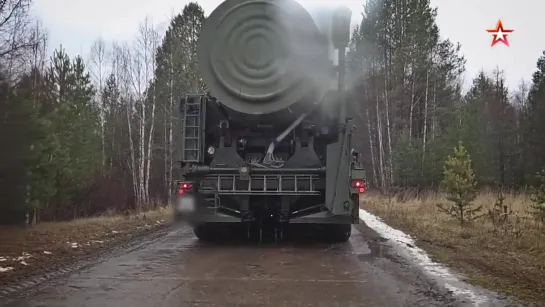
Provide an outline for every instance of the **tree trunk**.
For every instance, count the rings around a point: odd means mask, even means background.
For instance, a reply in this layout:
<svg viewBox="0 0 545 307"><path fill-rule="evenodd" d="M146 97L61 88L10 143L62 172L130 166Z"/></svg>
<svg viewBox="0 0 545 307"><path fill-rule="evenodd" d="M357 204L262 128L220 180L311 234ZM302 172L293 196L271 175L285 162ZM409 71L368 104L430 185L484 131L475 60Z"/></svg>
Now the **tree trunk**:
<svg viewBox="0 0 545 307"><path fill-rule="evenodd" d="M140 198L141 202L140 205L143 206L148 203L145 197L146 193L145 192L145 161L146 157L145 146L145 124L146 114L144 100L143 102L141 97L141 112L139 126L139 133L140 131L139 138L139 177L138 175L139 181L139 192L141 196ZM142 207L138 208L142 210Z"/></svg>
<svg viewBox="0 0 545 307"><path fill-rule="evenodd" d="M174 118L173 113L175 108L174 104L174 81L172 77L170 88L170 98L168 112L169 115L168 120L168 146L167 150L168 154L168 177L165 183L167 188L168 201L170 205L172 195L173 171L173 148L172 144L173 140L173 124ZM172 72L172 66L171 69Z"/></svg>
<svg viewBox="0 0 545 307"><path fill-rule="evenodd" d="M431 109L432 107L431 114L431 138L432 144L435 140L436 132L437 120L437 116L436 111L437 113L436 98L436 86L435 81L432 90L433 88L433 95Z"/></svg>
<svg viewBox="0 0 545 307"><path fill-rule="evenodd" d="M165 195L168 195L167 183L168 181L168 132L168 109L169 108L165 107L164 114L165 123L163 127L163 159L164 175L163 179L165 188L164 193L165 191Z"/></svg>
<svg viewBox="0 0 545 307"><path fill-rule="evenodd" d="M174 95L174 59L172 51L170 57L170 65L169 69L170 73L169 103L168 106L168 115L167 119L168 121L167 152L168 154L166 162L168 166L167 177L165 183L167 189L168 203L170 206L172 197L173 167L173 159L172 161L173 153L173 149L172 145L173 137L173 122L174 118L173 113L175 108Z"/></svg>
<svg viewBox="0 0 545 307"><path fill-rule="evenodd" d="M135 149L132 137L132 129L130 111L131 108L130 105L127 105L126 110L126 115L128 127L128 135L130 147L131 169L132 174L133 190L136 200L136 208L139 209L141 205L141 196L138 183L138 179L136 165L135 153Z"/></svg>
<svg viewBox="0 0 545 307"><path fill-rule="evenodd" d="M393 183L393 157L391 135L391 128L389 111L390 107L389 106L388 92L389 84L389 73L387 69L384 80L384 94L385 104L386 126L386 130L388 146L388 156L389 160L388 175L388 180L390 187Z"/></svg>
<svg viewBox="0 0 545 307"><path fill-rule="evenodd" d="M429 68L426 72L426 79L424 103L424 122L423 126L422 147L422 155L421 168L422 176L424 170L426 151L427 140L428 110L428 104L429 82Z"/></svg>
<svg viewBox="0 0 545 307"><path fill-rule="evenodd" d="M410 106L409 115L409 124L408 122L409 128L409 138L412 138L413 118L415 102L415 94L416 96L415 89L415 80L416 78L413 70L412 77L411 97L409 108ZM412 68L414 71L414 64L413 62L413 68Z"/></svg>
<svg viewBox="0 0 545 307"><path fill-rule="evenodd" d="M366 110L367 124L369 139L372 166L373 176L373 182L377 187L378 185L378 181L376 167L376 159L375 154L373 137L374 135L371 126L371 118L369 113L369 109L367 108Z"/></svg>
<svg viewBox="0 0 545 307"><path fill-rule="evenodd" d="M146 194L146 200L149 204L150 201L149 192L149 180L150 176L151 164L152 159L151 155L153 144L153 139L155 124L155 110L156 104L155 93L153 93L152 103L151 120L151 124L149 133L148 138L147 159L146 174L146 178L145 182L146 186L145 188ZM155 87L153 91L155 92Z"/></svg>
<svg viewBox="0 0 545 307"><path fill-rule="evenodd" d="M376 129L378 134L378 149L379 167L380 185L383 191L384 191L385 187L385 181L384 160L383 162L384 152L383 145L382 130L380 114L379 109L380 111L379 97L378 88L375 88L376 92L376 115L377 125Z"/></svg>

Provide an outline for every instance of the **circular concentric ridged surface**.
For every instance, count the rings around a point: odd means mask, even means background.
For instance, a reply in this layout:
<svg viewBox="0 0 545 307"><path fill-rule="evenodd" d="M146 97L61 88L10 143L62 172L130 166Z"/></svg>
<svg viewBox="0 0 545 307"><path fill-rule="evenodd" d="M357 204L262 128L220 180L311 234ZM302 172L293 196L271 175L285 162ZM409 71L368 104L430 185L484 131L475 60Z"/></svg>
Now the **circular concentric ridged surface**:
<svg viewBox="0 0 545 307"><path fill-rule="evenodd" d="M328 58L319 40L321 36L312 18L305 9L293 0L227 0L212 12L204 24L198 43L198 57L200 74L212 94L230 108L236 111L248 114L266 114L281 110L308 97L315 91L316 83L313 79L325 70L316 71L317 66L323 65Z"/></svg>

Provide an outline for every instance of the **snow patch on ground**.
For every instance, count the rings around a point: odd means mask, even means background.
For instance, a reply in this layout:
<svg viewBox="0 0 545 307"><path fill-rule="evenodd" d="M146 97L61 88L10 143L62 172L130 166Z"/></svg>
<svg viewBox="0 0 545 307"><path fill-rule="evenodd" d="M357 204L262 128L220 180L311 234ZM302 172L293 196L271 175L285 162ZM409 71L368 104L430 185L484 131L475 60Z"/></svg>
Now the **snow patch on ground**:
<svg viewBox="0 0 545 307"><path fill-rule="evenodd" d="M32 255L26 252L24 252L23 251L22 256L20 256L14 259L16 261L22 261L26 260L33 257L32 256Z"/></svg>
<svg viewBox="0 0 545 307"><path fill-rule="evenodd" d="M441 264L432 261L425 251L420 248L416 247L414 239L410 236L399 230L392 228L385 223L378 217L360 208L359 215L360 219L365 222L368 227L372 229L384 238L389 240L394 244L396 248L405 253L408 257L419 265L425 272L444 284L445 287L455 295L464 297L470 300L474 306L480 306L491 302L487 296L477 294L472 286L459 280L448 268Z"/></svg>

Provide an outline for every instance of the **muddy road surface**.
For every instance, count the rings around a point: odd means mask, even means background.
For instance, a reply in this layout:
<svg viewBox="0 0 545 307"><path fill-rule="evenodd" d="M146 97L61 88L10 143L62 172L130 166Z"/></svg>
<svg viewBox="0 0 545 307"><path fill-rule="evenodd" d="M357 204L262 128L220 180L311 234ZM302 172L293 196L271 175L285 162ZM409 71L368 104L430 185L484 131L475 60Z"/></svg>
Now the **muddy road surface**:
<svg viewBox="0 0 545 307"><path fill-rule="evenodd" d="M328 307L373 306L471 306L453 297L446 291L439 288L410 265L397 257L394 251L389 249L383 240L363 225L356 225L349 243L335 244L289 241L273 244L256 245L242 242L200 243L194 236L191 230L183 227L166 228L158 239L150 240L139 247L107 258L87 268L42 285L18 297L0 298L0 306L26 307L35 306L143 307L204 306L320 306Z"/></svg>

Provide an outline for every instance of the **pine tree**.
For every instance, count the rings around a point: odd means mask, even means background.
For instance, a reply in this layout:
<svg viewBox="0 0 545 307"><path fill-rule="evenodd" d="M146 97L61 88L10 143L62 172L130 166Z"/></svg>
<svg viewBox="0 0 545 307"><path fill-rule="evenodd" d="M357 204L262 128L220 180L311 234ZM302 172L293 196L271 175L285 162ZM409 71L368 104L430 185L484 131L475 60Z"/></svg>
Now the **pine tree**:
<svg viewBox="0 0 545 307"><path fill-rule="evenodd" d="M39 219L39 211L46 210L56 192L55 178L56 172L56 162L53 158L55 153L60 151L61 145L52 125L50 114L48 111L44 93L45 93L44 80L43 75L36 69L34 69L28 74L23 75L17 87L18 97L26 103L30 105L32 110L31 117L31 123L27 128L28 133L26 137L29 143L29 153L26 157L25 161L28 178L27 187L27 197L26 201L27 209L30 214L31 222Z"/></svg>
<svg viewBox="0 0 545 307"><path fill-rule="evenodd" d="M474 208L472 203L476 196L475 181L475 176L472 169L470 157L460 141L458 147L454 148L453 154L448 157L444 164L444 168L442 185L447 194L447 199L453 203L449 205L437 204L439 210L455 218L462 224L472 221L479 217L477 213L482 209L482 205Z"/></svg>
<svg viewBox="0 0 545 307"><path fill-rule="evenodd" d="M526 173L532 173L536 170L540 170L545 168L545 145L543 141L545 133L545 105L542 101L545 101L545 50L537 61L537 70L533 73L532 84L528 96L528 104L526 112L526 117L528 122L524 133L526 142L528 143L528 151L526 155Z"/></svg>
<svg viewBox="0 0 545 307"><path fill-rule="evenodd" d="M125 126L123 120L122 122L124 112L120 102L121 94L116 76L112 73L107 77L101 96L101 107L104 111L104 117L105 159L105 165L110 174L111 175L118 174L122 174L123 166L119 162L124 161L125 157L122 149L126 139L125 134Z"/></svg>
<svg viewBox="0 0 545 307"><path fill-rule="evenodd" d="M538 184L534 187L531 188L531 200L535 203L531 205L532 213L538 222L539 221L545 227L545 170L543 170L536 175Z"/></svg>
<svg viewBox="0 0 545 307"><path fill-rule="evenodd" d="M70 81L71 65L70 59L61 46L61 50L55 50L51 59L51 64L48 68L45 75L45 83L48 90L47 92L48 98L49 110L54 109L63 100L70 86L71 80Z"/></svg>
<svg viewBox="0 0 545 307"><path fill-rule="evenodd" d="M47 71L45 78L46 96L50 110L46 115L47 120L43 123L50 128L49 144L45 144L41 150L49 150L50 155L48 165L52 174L49 179L55 186L55 194L52 200L53 205L52 214L54 218L68 213L73 214L72 210L67 211L76 201L77 196L90 184L101 158L99 115L98 106L94 104L92 99L94 94L89 75L81 58L77 57L72 61L62 49L54 52L50 66Z"/></svg>
<svg viewBox="0 0 545 307"><path fill-rule="evenodd" d="M473 81L473 85L465 97L459 118L459 124L451 128L456 130L457 138L467 144L467 150L474 160L475 169L478 175L477 181L482 185L505 185L514 183L516 170L515 159L516 148L515 144L517 131L516 125L517 113L513 105L509 102L508 93L502 72L496 68L492 77L487 76L482 70Z"/></svg>
<svg viewBox="0 0 545 307"><path fill-rule="evenodd" d="M494 142L492 135L494 127L492 110L494 102L494 83L482 70L473 81L473 84L465 98L466 103L463 107L459 138L467 145L467 149L474 159L475 167L479 176L479 181L488 184L493 183L495 179L494 174L494 158L495 153Z"/></svg>
<svg viewBox="0 0 545 307"><path fill-rule="evenodd" d="M99 111L98 107L93 100L94 92L89 73L86 68L82 58L78 56L72 61L72 69L70 77L72 82L69 93L69 97L66 103L70 105L70 112L66 115L72 129L71 133L67 141L70 145L70 156L72 172L72 177L74 181L74 187L79 189L88 185L99 163L100 142Z"/></svg>
<svg viewBox="0 0 545 307"><path fill-rule="evenodd" d="M27 209L26 202L28 178L26 161L30 153L30 140L32 131L32 109L29 101L17 94L17 89L12 86L0 75L0 112L2 119L0 122L0 142L5 145L5 149L0 151L0 184L2 188L0 192L0 223L23 223Z"/></svg>

